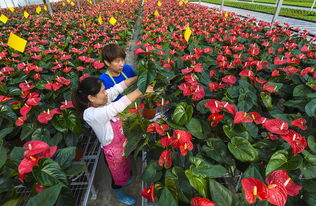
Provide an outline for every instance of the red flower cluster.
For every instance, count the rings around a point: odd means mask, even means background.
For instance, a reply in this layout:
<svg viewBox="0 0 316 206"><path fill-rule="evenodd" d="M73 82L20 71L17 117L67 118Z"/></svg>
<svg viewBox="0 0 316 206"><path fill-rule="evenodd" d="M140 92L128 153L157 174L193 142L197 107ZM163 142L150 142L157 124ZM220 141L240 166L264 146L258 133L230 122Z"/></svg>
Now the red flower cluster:
<svg viewBox="0 0 316 206"><path fill-rule="evenodd" d="M142 196L150 201L154 202L154 191L155 187L154 189L154 184L152 184L151 183L150 188L144 188L142 192L141 191L141 196Z"/></svg>
<svg viewBox="0 0 316 206"><path fill-rule="evenodd" d="M38 160L42 158L48 158L52 157L55 153L57 149L57 146L50 146L45 142L38 140L33 140L27 143L22 147L27 150L25 151L24 152L24 158L20 163L18 167L18 171L20 175L20 180L23 181L25 177L25 173L26 174L32 171L33 166L39 165L38 164Z"/></svg>
<svg viewBox="0 0 316 206"><path fill-rule="evenodd" d="M288 175L286 171L282 170L278 170L268 174L270 175L266 178L267 186L259 180L255 178L248 178L242 179L242 186L244 190L245 194L245 199L251 204L256 202L256 196L260 200L266 200L270 203L274 205L281 206L285 205L287 199L287 195L294 196L298 194L302 187L294 183Z"/></svg>

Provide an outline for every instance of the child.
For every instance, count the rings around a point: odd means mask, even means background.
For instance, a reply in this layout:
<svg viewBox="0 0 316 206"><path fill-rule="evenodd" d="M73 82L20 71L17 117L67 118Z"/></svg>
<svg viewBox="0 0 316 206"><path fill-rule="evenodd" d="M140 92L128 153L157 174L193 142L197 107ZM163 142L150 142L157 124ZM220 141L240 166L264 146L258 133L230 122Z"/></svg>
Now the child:
<svg viewBox="0 0 316 206"><path fill-rule="evenodd" d="M125 59L126 55L123 49L118 46L120 45L113 43L106 45L102 50L102 58L104 62L108 67L105 73L103 73L100 77L106 89L107 88L108 89L121 82L136 75L132 68L132 66L130 65L125 64ZM116 101L122 97L122 95L119 95L117 99L113 100Z"/></svg>
<svg viewBox="0 0 316 206"><path fill-rule="evenodd" d="M112 188L118 201L127 205L133 205L137 202L135 199L125 194L121 187L127 183L130 177L130 159L124 156L124 146L127 140L123 133L122 126L122 122L116 115L124 110L128 106L137 99L144 95L137 89L119 99L118 101L112 102L115 98L127 88L136 82L136 77L130 78L106 90L101 81L96 77L88 77L80 82L77 89L73 92L72 100L79 113L83 108L83 118L92 128L100 142L102 149L107 161L113 180L115 184L112 184ZM153 92L152 86L149 86L146 92Z"/></svg>

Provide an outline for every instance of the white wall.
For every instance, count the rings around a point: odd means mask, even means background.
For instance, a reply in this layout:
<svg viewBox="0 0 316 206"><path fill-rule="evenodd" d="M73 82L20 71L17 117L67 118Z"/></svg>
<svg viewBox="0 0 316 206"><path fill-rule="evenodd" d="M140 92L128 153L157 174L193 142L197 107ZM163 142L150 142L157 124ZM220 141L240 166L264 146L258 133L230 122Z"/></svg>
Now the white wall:
<svg viewBox="0 0 316 206"><path fill-rule="evenodd" d="M0 0L0 7L3 8L7 8L7 6L9 7L13 7L13 2L17 8L19 4L21 6L27 5L40 4L44 3L43 2L43 0ZM50 2L57 2L62 0L50 0Z"/></svg>

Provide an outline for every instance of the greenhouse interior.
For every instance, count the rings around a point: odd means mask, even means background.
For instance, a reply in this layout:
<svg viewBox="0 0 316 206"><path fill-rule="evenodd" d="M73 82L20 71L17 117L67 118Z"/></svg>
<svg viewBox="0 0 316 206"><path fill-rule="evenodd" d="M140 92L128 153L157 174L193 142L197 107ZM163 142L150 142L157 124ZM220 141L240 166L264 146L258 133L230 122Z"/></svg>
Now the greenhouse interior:
<svg viewBox="0 0 316 206"><path fill-rule="evenodd" d="M315 0L37 0L0 0L0 8L0 205L7 206L122 206L126 205L153 206L316 206L316 17Z"/></svg>

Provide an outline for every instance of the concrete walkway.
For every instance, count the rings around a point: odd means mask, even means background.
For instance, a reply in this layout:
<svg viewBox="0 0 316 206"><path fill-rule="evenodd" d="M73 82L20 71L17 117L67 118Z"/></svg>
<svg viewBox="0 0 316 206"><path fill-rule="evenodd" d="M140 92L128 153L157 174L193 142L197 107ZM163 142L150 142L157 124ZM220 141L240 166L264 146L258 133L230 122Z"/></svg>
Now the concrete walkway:
<svg viewBox="0 0 316 206"><path fill-rule="evenodd" d="M301 29L302 30L306 30L310 32L312 34L316 34L316 23L290 18L280 16L276 19L282 26L285 22L293 27L297 27ZM240 15L245 16L249 16L254 17L259 20L270 22L272 21L273 15L264 13L258 12L232 7L225 6L224 5L223 10L230 12L233 12ZM220 5L203 2L202 1L200 5L215 8L219 8L220 10ZM191 2L193 3L200 4L199 2Z"/></svg>

